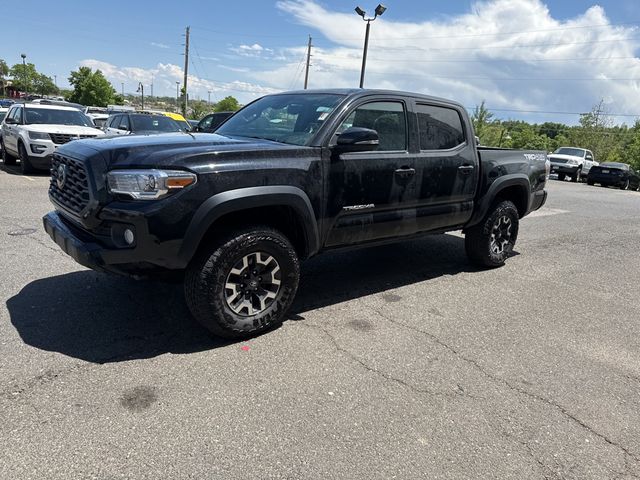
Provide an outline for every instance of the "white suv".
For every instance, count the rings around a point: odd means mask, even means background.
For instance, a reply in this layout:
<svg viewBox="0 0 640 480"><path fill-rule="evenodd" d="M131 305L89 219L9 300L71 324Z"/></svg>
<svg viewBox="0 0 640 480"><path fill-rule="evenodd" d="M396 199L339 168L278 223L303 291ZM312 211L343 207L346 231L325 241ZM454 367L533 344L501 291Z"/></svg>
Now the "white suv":
<svg viewBox="0 0 640 480"><path fill-rule="evenodd" d="M5 165L13 165L19 157L22 173L30 173L37 169L49 169L52 155L59 146L70 141L81 138L93 138L104 133L92 126L91 120L82 112L76 108L58 105L32 104L13 104L1 124L0 137L0 145Z"/></svg>

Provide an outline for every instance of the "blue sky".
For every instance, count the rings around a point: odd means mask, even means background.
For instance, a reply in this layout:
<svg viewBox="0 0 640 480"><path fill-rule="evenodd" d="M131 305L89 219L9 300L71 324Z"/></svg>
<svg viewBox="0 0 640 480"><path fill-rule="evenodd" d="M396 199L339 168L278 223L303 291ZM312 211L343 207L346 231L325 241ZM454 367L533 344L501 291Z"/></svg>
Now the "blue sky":
<svg viewBox="0 0 640 480"><path fill-rule="evenodd" d="M10 65L19 62L22 51L44 73L57 76L58 85L66 86L69 71L83 65L102 69L118 91L134 92L140 80L148 93L153 78L155 94L175 95L175 81L181 78L184 26L191 25L190 97L216 100L232 94L244 103L267 92L301 88L303 80L303 61L307 35L313 35L314 55L309 87L357 86L365 23L352 11L357 3L333 0L264 0L229 2L126 2L115 0L101 2L62 0L55 2L22 0L20 9L32 13L4 23L0 54ZM535 112L586 112L603 97L611 113L625 114L615 120L633 123L635 114L640 114L640 2L636 0L599 1L575 0L492 0L474 1L388 0L385 15L372 24L370 51L365 86L411 90L457 99L471 108L484 99L499 117L574 122L578 116ZM364 10L373 11L377 2L359 0Z"/></svg>

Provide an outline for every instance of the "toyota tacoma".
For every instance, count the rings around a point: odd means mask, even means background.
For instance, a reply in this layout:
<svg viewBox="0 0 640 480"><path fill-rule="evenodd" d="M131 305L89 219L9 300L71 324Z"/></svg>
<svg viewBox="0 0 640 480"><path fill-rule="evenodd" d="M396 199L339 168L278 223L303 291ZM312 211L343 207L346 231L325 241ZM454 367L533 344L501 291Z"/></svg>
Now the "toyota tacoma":
<svg viewBox="0 0 640 480"><path fill-rule="evenodd" d="M251 103L227 120L214 134L188 133L81 140L60 147L53 156L49 196L56 210L43 217L44 227L53 240L78 263L95 270L140 277L176 274L183 279L186 301L195 318L216 335L235 339L280 325L297 292L301 260L332 250L379 244L462 229L469 260L486 267L501 267L515 246L520 218L544 205L550 165L544 152L478 147L468 113L459 103L417 94L387 90L334 90L290 92L265 96Z"/></svg>

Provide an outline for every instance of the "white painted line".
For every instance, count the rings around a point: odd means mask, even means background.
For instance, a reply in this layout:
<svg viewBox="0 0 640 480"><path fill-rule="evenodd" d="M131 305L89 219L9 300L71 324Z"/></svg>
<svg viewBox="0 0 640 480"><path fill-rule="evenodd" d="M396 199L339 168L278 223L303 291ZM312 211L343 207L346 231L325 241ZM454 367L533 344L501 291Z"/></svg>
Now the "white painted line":
<svg viewBox="0 0 640 480"><path fill-rule="evenodd" d="M560 209L544 208L543 209L535 211L531 213L526 217L524 218L535 217L542 217L555 215L569 213L569 211Z"/></svg>
<svg viewBox="0 0 640 480"><path fill-rule="evenodd" d="M33 182L36 180L28 176L24 175L22 177L27 179Z"/></svg>

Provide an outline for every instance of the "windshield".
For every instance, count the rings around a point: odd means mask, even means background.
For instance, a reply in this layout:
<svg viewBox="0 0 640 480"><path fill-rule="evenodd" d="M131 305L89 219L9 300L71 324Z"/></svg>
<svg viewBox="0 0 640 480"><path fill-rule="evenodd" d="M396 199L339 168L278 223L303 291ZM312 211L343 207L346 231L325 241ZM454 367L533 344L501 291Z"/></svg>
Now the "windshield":
<svg viewBox="0 0 640 480"><path fill-rule="evenodd" d="M25 124L44 124L67 125L72 125L92 127L93 126L88 117L78 110L61 110L29 107L25 108L26 120Z"/></svg>
<svg viewBox="0 0 640 480"><path fill-rule="evenodd" d="M331 94L286 94L267 96L259 99L231 117L215 133L227 136L238 136L265 139L293 145L307 145L311 139L338 104L345 98L341 95Z"/></svg>
<svg viewBox="0 0 640 480"><path fill-rule="evenodd" d="M558 149L553 153L560 154L574 156L580 157L584 157L585 155L585 150L583 149L575 148L563 147Z"/></svg>
<svg viewBox="0 0 640 480"><path fill-rule="evenodd" d="M180 126L173 120L168 117L157 115L132 115L130 118L132 125L132 131L135 132L149 131L160 132L177 132L181 131Z"/></svg>

